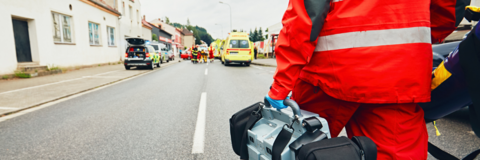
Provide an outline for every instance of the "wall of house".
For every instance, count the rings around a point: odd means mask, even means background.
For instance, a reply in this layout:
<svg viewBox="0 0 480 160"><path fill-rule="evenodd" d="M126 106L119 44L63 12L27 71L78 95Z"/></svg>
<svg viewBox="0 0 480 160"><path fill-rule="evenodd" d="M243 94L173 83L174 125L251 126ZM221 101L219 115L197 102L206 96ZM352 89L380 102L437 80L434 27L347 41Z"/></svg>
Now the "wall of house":
<svg viewBox="0 0 480 160"><path fill-rule="evenodd" d="M37 62L41 65L57 66L64 67L83 65L88 65L100 63L114 62L119 60L118 49L119 38L118 37L118 18L114 15L101 10L78 0L24 0L20 1L4 1L0 7L0 22L2 22L0 36L1 36L0 45L2 49L0 53L0 74L11 74L17 69L17 63L12 22L12 17L27 20L29 27L30 42L33 62ZM52 11L61 14L71 16L71 25L72 43L55 43L53 39L54 28L53 24ZM100 36L100 41L101 45L93 46L89 45L89 29L88 22L94 22L99 24ZM109 46L107 42L107 26L115 27L115 41L118 46Z"/></svg>
<svg viewBox="0 0 480 160"><path fill-rule="evenodd" d="M194 46L194 41L195 43L193 35L189 35L187 36L188 35L184 36L184 46L186 46L188 48L192 47L193 44Z"/></svg>
<svg viewBox="0 0 480 160"><path fill-rule="evenodd" d="M123 57L126 47L128 47L128 43L125 40L126 37L133 37L150 38L151 40L151 36L149 37L144 37L143 35L142 28L142 21L141 4L139 0L136 0L132 2L131 0L117 0L118 6L118 10L122 15L122 16L119 23L120 23L120 30L119 35L120 33L119 40L120 38L119 50L118 54L123 58ZM132 8L132 13L131 15L129 9L130 5ZM137 13L137 9L138 11L138 16Z"/></svg>
<svg viewBox="0 0 480 160"><path fill-rule="evenodd" d="M142 37L144 37L144 39L151 41L152 41L152 30L149 28L142 27Z"/></svg>

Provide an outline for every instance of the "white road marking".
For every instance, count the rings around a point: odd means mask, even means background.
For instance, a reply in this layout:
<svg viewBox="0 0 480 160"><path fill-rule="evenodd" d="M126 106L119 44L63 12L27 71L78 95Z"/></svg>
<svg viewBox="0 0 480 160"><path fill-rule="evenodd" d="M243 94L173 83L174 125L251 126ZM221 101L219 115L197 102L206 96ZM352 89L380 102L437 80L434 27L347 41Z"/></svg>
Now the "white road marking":
<svg viewBox="0 0 480 160"><path fill-rule="evenodd" d="M71 79L69 80L65 80L57 82L51 83L35 86L25 88L14 90L4 92L0 93L0 95L10 93L26 90L31 89L38 88L51 85L58 84L66 82L69 82L91 77L91 76L83 76L85 77ZM121 71L119 70L115 70L117 71L113 71L97 74L95 75L91 75L93 76L97 76L106 74Z"/></svg>
<svg viewBox="0 0 480 160"><path fill-rule="evenodd" d="M112 71L98 74L92 76L98 76L107 74L120 71L121 70L115 70L117 71Z"/></svg>
<svg viewBox="0 0 480 160"><path fill-rule="evenodd" d="M208 75L208 67L205 71L205 75Z"/></svg>
<svg viewBox="0 0 480 160"><path fill-rule="evenodd" d="M5 110L14 110L19 108L7 107L0 107L0 109Z"/></svg>
<svg viewBox="0 0 480 160"><path fill-rule="evenodd" d="M192 154L194 154L203 153L204 151L205 131L206 110L207 97L207 93L205 92L204 91L201 95L201 101L200 99L199 109L197 117L196 126L195 130L193 143L192 150Z"/></svg>

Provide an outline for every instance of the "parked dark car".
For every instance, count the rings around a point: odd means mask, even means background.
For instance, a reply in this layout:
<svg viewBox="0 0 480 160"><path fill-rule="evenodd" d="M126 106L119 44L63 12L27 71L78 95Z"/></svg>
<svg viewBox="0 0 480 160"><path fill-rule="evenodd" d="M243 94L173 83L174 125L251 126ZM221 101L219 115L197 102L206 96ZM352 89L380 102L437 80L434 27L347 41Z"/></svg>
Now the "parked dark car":
<svg viewBox="0 0 480 160"><path fill-rule="evenodd" d="M145 40L140 38L127 38L126 40L129 44L125 52L125 56L124 65L126 70L128 70L132 67L146 67L150 69L154 69L156 67L160 67L160 58L158 54L152 46L145 44Z"/></svg>
<svg viewBox="0 0 480 160"><path fill-rule="evenodd" d="M446 43L442 44L434 45L432 46L433 54L433 67L437 67L454 49L458 46L461 41L457 41L455 42Z"/></svg>

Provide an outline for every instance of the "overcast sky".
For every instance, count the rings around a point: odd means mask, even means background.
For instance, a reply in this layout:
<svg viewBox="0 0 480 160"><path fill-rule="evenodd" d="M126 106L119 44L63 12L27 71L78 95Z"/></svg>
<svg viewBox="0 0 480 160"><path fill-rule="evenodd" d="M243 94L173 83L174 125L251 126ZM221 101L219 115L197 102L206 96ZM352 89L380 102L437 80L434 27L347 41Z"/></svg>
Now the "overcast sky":
<svg viewBox="0 0 480 160"><path fill-rule="evenodd" d="M206 28L213 38L220 38L224 39L227 35L230 27L230 14L229 7L224 4L220 4L218 0L140 0L142 14L146 16L146 20L150 21L156 18L160 18L164 19L165 16L169 17L171 22L177 22L183 24L187 24L187 18L189 19L192 25L197 25ZM288 0L220 0L226 3L230 4L232 12L232 28L238 30L243 29L248 31L257 27L262 27L263 30L270 26L280 22L288 5ZM223 27L223 36L222 33L222 25Z"/></svg>

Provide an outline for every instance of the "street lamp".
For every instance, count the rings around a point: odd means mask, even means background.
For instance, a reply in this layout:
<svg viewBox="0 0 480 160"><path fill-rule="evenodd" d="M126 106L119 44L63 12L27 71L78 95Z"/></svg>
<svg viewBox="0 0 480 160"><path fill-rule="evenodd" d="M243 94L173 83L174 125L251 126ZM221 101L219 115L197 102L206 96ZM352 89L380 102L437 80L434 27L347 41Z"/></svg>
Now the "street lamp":
<svg viewBox="0 0 480 160"><path fill-rule="evenodd" d="M232 32L232 17L231 6L228 4L221 1L219 1L219 3L228 5L230 9L230 32Z"/></svg>
<svg viewBox="0 0 480 160"><path fill-rule="evenodd" d="M214 24L216 25L220 25L222 29L222 33L221 34L223 39L223 25L219 24Z"/></svg>

